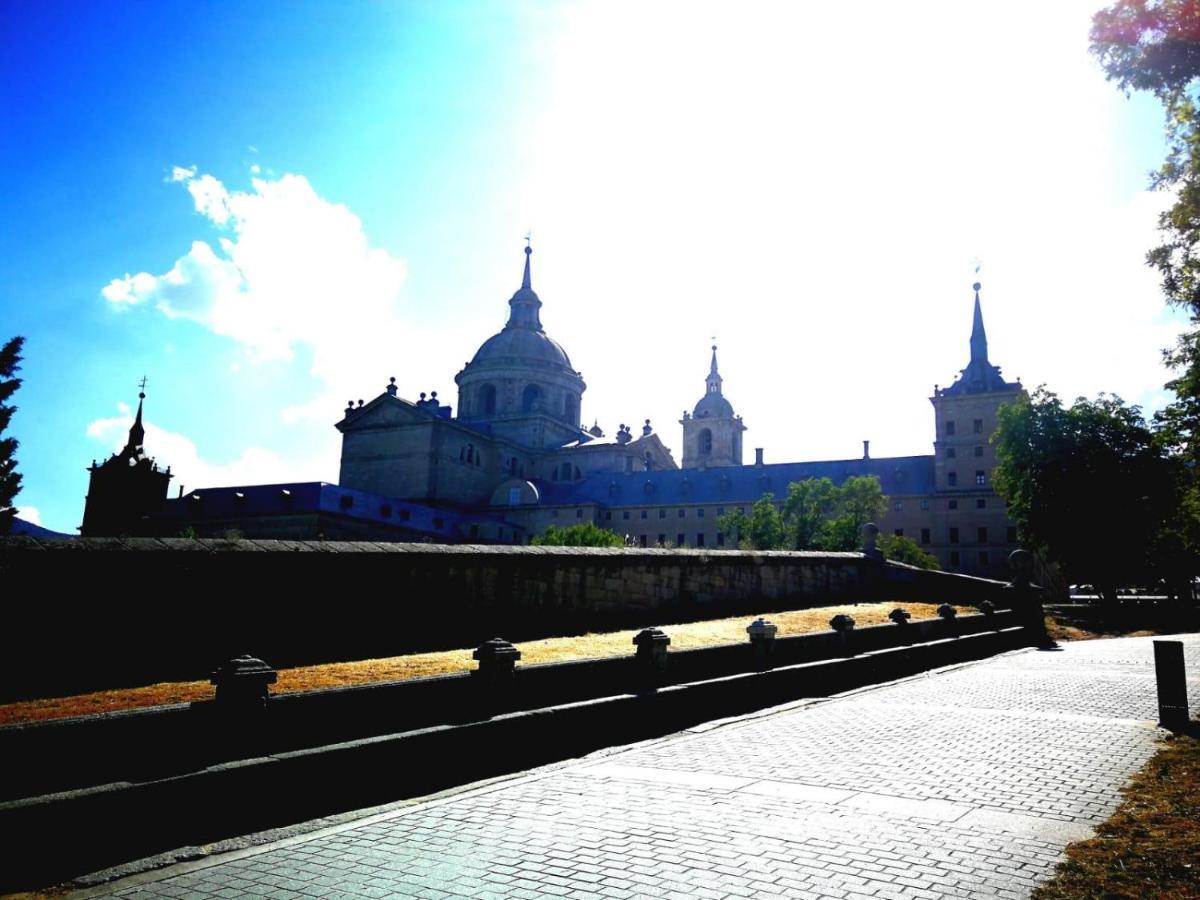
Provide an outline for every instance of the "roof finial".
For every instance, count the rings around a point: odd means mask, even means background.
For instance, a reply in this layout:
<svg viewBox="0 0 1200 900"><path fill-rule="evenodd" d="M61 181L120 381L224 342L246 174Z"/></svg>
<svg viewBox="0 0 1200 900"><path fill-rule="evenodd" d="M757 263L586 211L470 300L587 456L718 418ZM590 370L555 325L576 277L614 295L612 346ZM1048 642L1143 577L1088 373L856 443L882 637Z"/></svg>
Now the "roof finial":
<svg viewBox="0 0 1200 900"><path fill-rule="evenodd" d="M135 419L130 429L126 450L140 451L144 443L145 431L143 424L143 403L145 396L144 389L148 379L144 375L139 385L139 404Z"/></svg>
<svg viewBox="0 0 1200 900"><path fill-rule="evenodd" d="M530 257L532 252L531 245L531 230L528 230L524 238L528 244L524 250L526 257L522 285L522 289L527 290L531 290Z"/></svg>
<svg viewBox="0 0 1200 900"><path fill-rule="evenodd" d="M972 286L975 293L972 330L970 340L971 361L988 362L987 341L982 315L979 292L982 285L977 281Z"/></svg>
<svg viewBox="0 0 1200 900"><path fill-rule="evenodd" d="M712 354L710 369L710 377L718 376L717 351L717 345L714 343L711 348ZM715 337L713 339L715 342Z"/></svg>

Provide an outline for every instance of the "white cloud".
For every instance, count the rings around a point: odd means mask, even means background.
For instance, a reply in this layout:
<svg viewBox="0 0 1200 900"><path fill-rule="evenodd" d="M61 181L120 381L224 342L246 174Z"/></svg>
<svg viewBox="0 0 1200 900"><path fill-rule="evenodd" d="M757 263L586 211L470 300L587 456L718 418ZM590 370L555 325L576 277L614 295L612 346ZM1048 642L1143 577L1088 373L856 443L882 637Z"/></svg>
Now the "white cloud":
<svg viewBox="0 0 1200 900"><path fill-rule="evenodd" d="M31 506L22 506L16 508L16 514L18 518L33 525L42 526L41 516L38 508Z"/></svg>
<svg viewBox="0 0 1200 900"><path fill-rule="evenodd" d="M361 393L363 383L384 385L388 363L404 330L398 311L399 292L407 274L404 262L383 250L371 247L359 218L346 207L321 198L304 176L287 174L275 179L253 177L250 191L231 190L214 176L176 165L170 179L186 187L198 212L222 233L214 245L198 238L169 271L157 276L144 272L112 280L100 293L116 307L150 304L169 317L193 321L241 343L255 360L288 360L300 346L311 350L311 373L330 388L316 415L326 420L342 407L339 398Z"/></svg>
<svg viewBox="0 0 1200 900"><path fill-rule="evenodd" d="M200 487L325 480L335 482L338 465L338 444L336 433L330 428L329 438L323 446L307 448L306 453L285 459L271 450L255 447L242 449L238 457L227 462L215 463L203 458L193 441L185 435L163 429L151 422L146 422L145 446L161 467L170 466L173 475L172 486L173 493L183 484L188 490ZM87 426L86 434L114 453L124 446L133 418L129 405L117 403L118 415L94 420Z"/></svg>

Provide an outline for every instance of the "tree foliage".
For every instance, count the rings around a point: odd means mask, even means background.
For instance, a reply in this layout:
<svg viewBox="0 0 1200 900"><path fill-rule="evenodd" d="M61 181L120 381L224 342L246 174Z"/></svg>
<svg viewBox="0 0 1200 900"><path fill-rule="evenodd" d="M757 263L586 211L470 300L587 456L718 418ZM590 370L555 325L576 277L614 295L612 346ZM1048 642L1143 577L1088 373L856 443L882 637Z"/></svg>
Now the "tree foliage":
<svg viewBox="0 0 1200 900"><path fill-rule="evenodd" d="M532 544L542 546L578 546L621 547L625 545L624 539L615 533L599 527L593 523L588 522L564 527L551 525L539 536L533 538Z"/></svg>
<svg viewBox="0 0 1200 900"><path fill-rule="evenodd" d="M876 476L851 476L839 487L826 477L789 483L787 497L778 504L773 494L767 493L754 504L749 514L733 512L719 519L720 528L740 545L755 549L778 549L843 551L859 549L861 526L886 512L887 501Z"/></svg>
<svg viewBox="0 0 1200 900"><path fill-rule="evenodd" d="M1079 398L1068 408L1054 394L1040 388L1031 396L1000 408L994 442L997 461L995 489L1005 498L1010 516L1018 523L1024 542L1060 565L1069 582L1090 582L1111 599L1119 585L1148 582L1181 564L1183 545L1173 539L1179 506L1178 479L1182 470L1178 461L1167 456L1135 406L1127 406L1117 397L1101 395L1095 401Z"/></svg>
<svg viewBox="0 0 1200 900"><path fill-rule="evenodd" d="M16 452L19 442L14 438L4 436L16 408L7 402L21 385L22 380L14 376L19 369L24 338L17 336L0 348L0 534L10 533L16 513L13 502L20 489L21 476L16 470Z"/></svg>
<svg viewBox="0 0 1200 900"><path fill-rule="evenodd" d="M910 565L921 569L940 570L940 565L936 557L922 550L919 544L910 538L899 535L880 534L877 541L877 546L883 554L886 559Z"/></svg>

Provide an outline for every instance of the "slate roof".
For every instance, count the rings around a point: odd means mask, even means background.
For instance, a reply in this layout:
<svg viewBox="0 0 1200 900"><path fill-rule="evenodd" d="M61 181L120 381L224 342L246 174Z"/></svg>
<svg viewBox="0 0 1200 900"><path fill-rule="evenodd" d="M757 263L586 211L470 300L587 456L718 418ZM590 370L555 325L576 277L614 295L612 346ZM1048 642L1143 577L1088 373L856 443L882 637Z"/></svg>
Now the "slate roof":
<svg viewBox="0 0 1200 900"><path fill-rule="evenodd" d="M935 491L934 456L925 456L859 459L722 467L703 470L689 469L626 473L596 473L574 483L535 481L543 506L598 504L603 506L680 505L704 503L752 503L768 491L783 498L789 483L815 477L828 477L838 486L850 475L873 475L879 477L885 496L929 495Z"/></svg>

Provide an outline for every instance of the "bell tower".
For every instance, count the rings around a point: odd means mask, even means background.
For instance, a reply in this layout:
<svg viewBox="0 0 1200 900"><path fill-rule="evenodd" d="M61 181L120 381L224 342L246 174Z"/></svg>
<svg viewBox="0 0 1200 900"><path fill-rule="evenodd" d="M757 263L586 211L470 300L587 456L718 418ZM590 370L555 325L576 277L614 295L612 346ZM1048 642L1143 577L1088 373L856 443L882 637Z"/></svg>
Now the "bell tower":
<svg viewBox="0 0 1200 900"><path fill-rule="evenodd" d="M736 416L730 402L723 396L722 383L717 361L717 347L713 344L710 370L707 377L705 394L696 405L692 413L684 412L680 423L683 429L683 447L682 468L702 468L742 465L742 435L746 428L740 416Z"/></svg>

